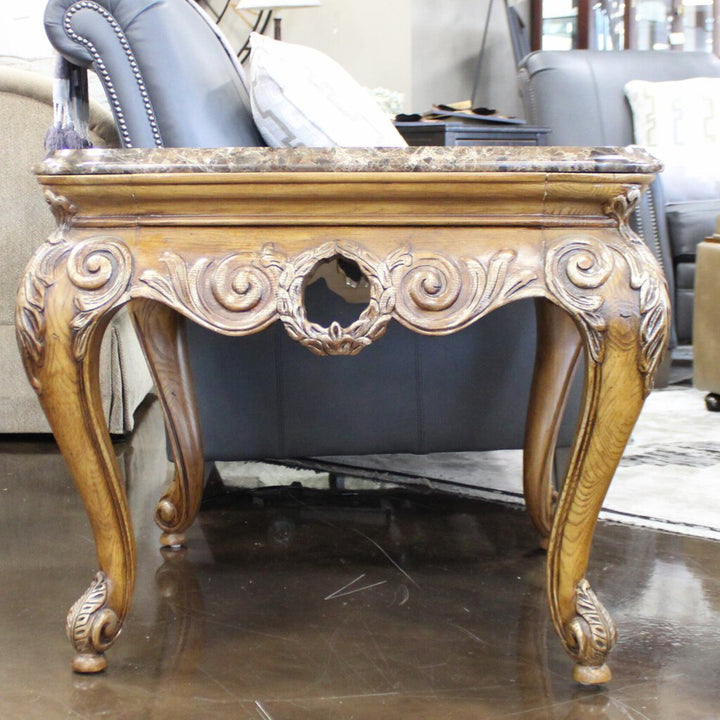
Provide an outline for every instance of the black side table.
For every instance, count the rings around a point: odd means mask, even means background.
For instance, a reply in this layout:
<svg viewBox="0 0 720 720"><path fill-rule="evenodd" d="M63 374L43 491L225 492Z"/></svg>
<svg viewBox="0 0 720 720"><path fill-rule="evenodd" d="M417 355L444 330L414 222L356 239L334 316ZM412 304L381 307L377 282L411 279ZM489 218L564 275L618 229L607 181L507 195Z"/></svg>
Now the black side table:
<svg viewBox="0 0 720 720"><path fill-rule="evenodd" d="M495 124L479 122L454 121L434 121L396 122L395 126L410 146L459 146L482 145L542 145L544 136L551 132L549 128L529 126L524 124Z"/></svg>

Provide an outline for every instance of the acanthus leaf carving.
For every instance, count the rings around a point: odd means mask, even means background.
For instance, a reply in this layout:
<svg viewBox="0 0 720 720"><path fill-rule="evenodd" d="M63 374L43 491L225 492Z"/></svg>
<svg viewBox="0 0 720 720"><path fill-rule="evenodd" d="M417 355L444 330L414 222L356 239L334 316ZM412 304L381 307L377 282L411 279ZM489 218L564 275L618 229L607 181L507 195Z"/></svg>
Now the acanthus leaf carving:
<svg viewBox="0 0 720 720"><path fill-rule="evenodd" d="M56 228L31 259L28 264L17 295L15 316L16 322L16 335L23 359L26 373L33 387L38 394L42 392L42 384L39 377L39 370L44 365L46 324L45 313L47 292L55 281L55 273L70 249L64 237L79 209L65 197L46 188L44 196L56 221Z"/></svg>
<svg viewBox="0 0 720 720"><path fill-rule="evenodd" d="M96 317L118 301L129 284L132 273L132 256L126 245L115 238L93 238L73 245L62 239L52 238L37 250L28 266L19 290L16 305L16 333L28 377L37 393L42 393L42 384L39 376L45 360L46 332L46 310L48 292L57 283L59 274L64 270L69 281L76 289L73 301L75 312L70 322L74 356L78 361L85 357L90 330Z"/></svg>
<svg viewBox="0 0 720 720"><path fill-rule="evenodd" d="M645 395L652 390L655 373L660 362L668 339L670 305L667 281L655 257L645 242L634 232L629 222L631 214L638 206L642 193L638 186L629 186L624 193L619 195L606 205L604 209L606 214L617 222L619 233L627 244L618 249L628 264L630 271L630 283L632 288L639 291L639 307L641 318L641 329L640 338L641 346L640 369L645 378Z"/></svg>
<svg viewBox="0 0 720 720"><path fill-rule="evenodd" d="M16 334L27 375L33 387L39 395L42 391L42 384L38 373L44 364L46 337L46 307L47 293L55 282L56 271L70 250L66 242L54 242L48 241L40 247L29 263L20 285L16 302L15 320Z"/></svg>
<svg viewBox="0 0 720 720"><path fill-rule="evenodd" d="M670 324L670 302L666 278L657 265L654 255L641 239L637 238L628 245L624 254L630 269L630 286L639 292L639 309L641 318L640 335L640 369L645 378L645 392L646 396L652 390L655 374L667 344ZM651 268L657 268L654 273Z"/></svg>
<svg viewBox="0 0 720 720"><path fill-rule="evenodd" d="M160 259L168 271L145 270L139 279L145 288L140 295L162 301L212 329L231 334L245 334L263 329L277 317L282 321L289 335L317 355L355 355L383 335L390 320L395 317L405 324L427 334L445 334L462 328L500 304L513 298L536 281L537 274L529 268L510 268L517 258L514 250L498 250L486 262L473 257L456 261L444 255L401 247L392 251L383 261L355 242L330 241L290 258L268 244L259 255L235 253L216 260L204 257L188 261L173 251L165 251ZM370 286L370 301L356 321L346 328L335 322L326 327L309 320L304 305L304 286L317 266L337 256L356 262Z"/></svg>
<svg viewBox="0 0 720 720"><path fill-rule="evenodd" d="M57 194L49 189L45 189L44 196L55 219L57 227L54 233L50 237L48 242L54 243L63 241L65 232L69 229L78 210L77 206L65 197Z"/></svg>
<svg viewBox="0 0 720 720"><path fill-rule="evenodd" d="M270 324L276 318L275 293L280 268L286 256L275 251L272 245L264 246L259 258L253 253L231 253L218 260L201 257L189 263L174 251L165 251L160 259L168 271L164 273L149 269L142 273L140 280L150 292L149 297L161 300L178 310L182 311L201 324L230 334L258 331Z"/></svg>
<svg viewBox="0 0 720 720"><path fill-rule="evenodd" d="M603 665L608 654L615 645L617 638L617 631L613 619L594 593L587 579L583 578L578 583L575 589L576 615L568 624L567 631L571 639L569 646L572 655L581 665L596 667Z"/></svg>
<svg viewBox="0 0 720 720"><path fill-rule="evenodd" d="M110 647L116 636L119 628L119 620L115 612L107 606L110 592L109 585L109 580L105 574L100 571L96 575L91 584L82 596L74 604L67 615L66 628L67 636L79 654L84 655L91 655L101 654Z"/></svg>
<svg viewBox="0 0 720 720"><path fill-rule="evenodd" d="M464 328L494 308L512 299L516 299L538 279L533 269L517 266L517 252L510 249L495 251L487 261L472 257L457 260L435 252L407 252L401 261L392 266L392 278L397 294L395 314L401 322L412 329L428 334L447 334Z"/></svg>

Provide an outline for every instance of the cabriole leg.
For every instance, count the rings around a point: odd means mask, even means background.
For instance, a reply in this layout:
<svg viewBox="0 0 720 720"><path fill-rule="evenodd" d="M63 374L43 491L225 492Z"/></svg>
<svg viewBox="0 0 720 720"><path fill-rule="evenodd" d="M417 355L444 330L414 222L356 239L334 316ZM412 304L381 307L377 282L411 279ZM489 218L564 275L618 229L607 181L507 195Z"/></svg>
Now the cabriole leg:
<svg viewBox="0 0 720 720"><path fill-rule="evenodd" d="M16 318L18 339L29 378L36 390L55 437L74 479L90 520L100 568L89 588L72 607L67 617L67 633L76 651L72 666L76 672L91 673L103 670L107 664L104 654L119 632L129 609L135 576L135 543L124 484L111 442L102 406L99 382L99 355L102 336L114 309L109 305L120 289L95 270L96 266L81 252L70 252L66 244L45 245L32 261L19 293ZM97 300L108 301L110 311L103 315L103 307ZM107 290L106 294L95 294L98 289ZM114 262L111 249L107 256Z"/></svg>
<svg viewBox="0 0 720 720"><path fill-rule="evenodd" d="M523 460L523 473L524 495L530 519L541 537L541 543L546 549L551 530L556 496L553 484L553 468L557 439L582 344L580 336L573 320L565 311L545 300L539 299L536 303L538 342L532 386L527 416Z"/></svg>
<svg viewBox="0 0 720 720"><path fill-rule="evenodd" d="M574 317L584 342L586 366L582 413L574 441L571 458L554 517L548 552L547 576L549 603L554 626L567 652L575 660L574 679L583 684L605 683L612 678L606 659L617 638L613 620L597 598L586 577L590 549L598 515L610 483L653 382L668 336L669 299L663 275L644 244L622 228L619 236L560 238L560 242L549 250L546 262L548 286L558 304Z"/></svg>
<svg viewBox="0 0 720 720"><path fill-rule="evenodd" d="M161 546L178 547L185 544L185 532L194 521L202 498L204 471L202 439L186 342L184 318L172 309L158 302L137 300L131 304L131 313L137 333L153 376L163 411L175 467L174 480L159 502L155 514L157 524L162 529Z"/></svg>
<svg viewBox="0 0 720 720"><path fill-rule="evenodd" d="M605 683L611 679L611 672L605 661L616 640L616 630L613 620L597 598L585 577L592 539L598 515L608 487L624 450L643 403L642 380L639 376L634 353L622 352L608 346L602 364L589 366L583 415L556 513L548 551L548 591L553 623L567 651L575 661L574 679L584 684Z"/></svg>

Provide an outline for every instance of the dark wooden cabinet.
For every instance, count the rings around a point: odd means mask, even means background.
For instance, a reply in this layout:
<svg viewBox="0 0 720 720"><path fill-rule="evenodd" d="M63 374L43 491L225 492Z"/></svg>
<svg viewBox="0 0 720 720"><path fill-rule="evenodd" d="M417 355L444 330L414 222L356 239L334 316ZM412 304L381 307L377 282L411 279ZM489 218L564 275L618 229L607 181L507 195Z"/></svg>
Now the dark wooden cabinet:
<svg viewBox="0 0 720 720"><path fill-rule="evenodd" d="M720 54L720 0L603 0L597 3L586 0L530 0L530 42L532 50L548 49L651 50L705 51Z"/></svg>

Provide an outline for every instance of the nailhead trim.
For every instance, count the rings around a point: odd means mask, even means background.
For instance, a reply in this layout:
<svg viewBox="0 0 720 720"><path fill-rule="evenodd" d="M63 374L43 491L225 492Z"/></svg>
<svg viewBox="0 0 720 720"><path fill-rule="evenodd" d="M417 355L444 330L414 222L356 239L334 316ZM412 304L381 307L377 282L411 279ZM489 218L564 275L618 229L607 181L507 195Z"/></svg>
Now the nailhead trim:
<svg viewBox="0 0 720 720"><path fill-rule="evenodd" d="M123 30L109 11L91 0L82 0L69 7L64 16L63 25L65 31L69 38L86 47L92 56L95 67L103 83L107 89L117 120L122 138L126 147L132 147L127 123L112 80L105 64L99 53L91 41L75 32L71 24L73 16L79 11L87 9L96 12L108 23L115 34L125 54L137 83L151 128L156 147L163 147L163 143L156 118L144 80Z"/></svg>

